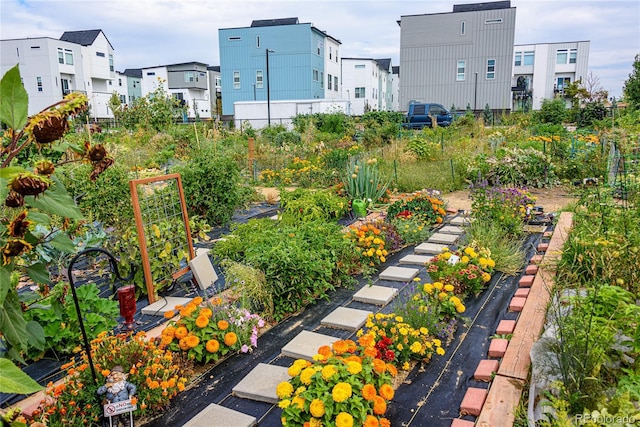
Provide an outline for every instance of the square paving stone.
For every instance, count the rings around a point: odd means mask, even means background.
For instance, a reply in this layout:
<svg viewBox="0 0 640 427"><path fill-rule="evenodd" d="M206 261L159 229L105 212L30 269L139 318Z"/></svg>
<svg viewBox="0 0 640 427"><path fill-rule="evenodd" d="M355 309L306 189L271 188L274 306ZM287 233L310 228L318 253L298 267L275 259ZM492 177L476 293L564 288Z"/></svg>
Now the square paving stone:
<svg viewBox="0 0 640 427"><path fill-rule="evenodd" d="M458 235L449 234L443 233L435 233L428 239L428 243L438 243L442 244L449 245L455 244L459 237Z"/></svg>
<svg viewBox="0 0 640 427"><path fill-rule="evenodd" d="M387 268L379 274L379 280L399 281L404 282L412 280L419 272L419 269L413 268L392 266Z"/></svg>
<svg viewBox="0 0 640 427"><path fill-rule="evenodd" d="M461 227L450 225L445 225L438 230L439 233L452 234L457 235L461 235L465 233L465 232Z"/></svg>
<svg viewBox="0 0 640 427"><path fill-rule="evenodd" d="M470 225L471 221L471 218L462 216L457 216L453 218L448 222L452 225L460 226L463 225Z"/></svg>
<svg viewBox="0 0 640 427"><path fill-rule="evenodd" d="M141 309L142 314L151 315L163 316L165 312L173 310L176 305L186 305L192 298L174 297L166 297L160 299L154 303L149 305Z"/></svg>
<svg viewBox="0 0 640 427"><path fill-rule="evenodd" d="M443 248L449 246L443 244L426 242L422 243L414 248L414 252L417 254L440 254Z"/></svg>
<svg viewBox="0 0 640 427"><path fill-rule="evenodd" d="M431 260L434 257L430 255L415 255L411 254L413 255L408 255L400 259L399 262L400 265L418 265L423 266Z"/></svg>
<svg viewBox="0 0 640 427"><path fill-rule="evenodd" d="M252 416L212 403L194 417L182 426L185 427L226 427L230 426L239 427L251 427L256 425L256 418Z"/></svg>
<svg viewBox="0 0 640 427"><path fill-rule="evenodd" d="M288 368L284 367L260 363L247 374L232 390L233 394L238 397L274 404L278 403L279 399L276 393L276 388L279 383L290 380L291 378L288 373Z"/></svg>
<svg viewBox="0 0 640 427"><path fill-rule="evenodd" d="M282 355L296 359L303 359L313 361L313 357L317 354L319 347L326 345L330 345L340 339L338 338L305 330L301 332L281 349L281 353Z"/></svg>
<svg viewBox="0 0 640 427"><path fill-rule="evenodd" d="M353 300L370 304L379 305L386 305L395 297L398 292L398 290L394 288L374 285L372 286L365 286L353 295Z"/></svg>
<svg viewBox="0 0 640 427"><path fill-rule="evenodd" d="M367 319L368 315L372 313L371 311L362 310L344 307L339 307L328 315L321 321L321 325L328 327L352 331L356 331L363 326Z"/></svg>

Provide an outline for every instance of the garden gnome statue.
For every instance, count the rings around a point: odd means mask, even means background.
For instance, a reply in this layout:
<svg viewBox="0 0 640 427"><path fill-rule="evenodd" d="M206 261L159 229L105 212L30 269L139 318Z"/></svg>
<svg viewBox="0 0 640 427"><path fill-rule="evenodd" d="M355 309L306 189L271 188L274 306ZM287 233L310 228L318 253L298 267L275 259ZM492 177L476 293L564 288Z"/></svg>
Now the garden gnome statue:
<svg viewBox="0 0 640 427"><path fill-rule="evenodd" d="M105 396L107 403L113 403L127 400L136 393L137 390L135 385L127 381L127 376L121 366L115 366L107 377L105 385L98 388L97 393L99 395L107 394ZM117 427L121 421L123 425L127 425L125 418L118 416L115 419Z"/></svg>

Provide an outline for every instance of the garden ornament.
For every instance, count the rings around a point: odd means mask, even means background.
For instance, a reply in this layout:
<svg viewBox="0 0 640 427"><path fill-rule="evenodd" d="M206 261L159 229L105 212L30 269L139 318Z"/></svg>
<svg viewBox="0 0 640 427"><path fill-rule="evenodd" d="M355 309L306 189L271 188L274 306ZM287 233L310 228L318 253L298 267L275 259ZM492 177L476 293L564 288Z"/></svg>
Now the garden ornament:
<svg viewBox="0 0 640 427"><path fill-rule="evenodd" d="M352 202L352 207L356 217L361 218L366 217L367 213L367 208L368 204L366 200L360 199L354 199Z"/></svg>
<svg viewBox="0 0 640 427"><path fill-rule="evenodd" d="M126 418L120 415L124 412L129 412L130 416L130 421L129 425L133 427L133 418L132 411L136 409L135 405L131 403L130 398L137 393L137 389L134 384L127 381L127 376L121 366L115 366L111 371L107 377L105 385L98 388L97 395L105 395L106 402L105 409L105 416L110 417L110 426L113 418L115 418L115 426L123 425L127 426Z"/></svg>

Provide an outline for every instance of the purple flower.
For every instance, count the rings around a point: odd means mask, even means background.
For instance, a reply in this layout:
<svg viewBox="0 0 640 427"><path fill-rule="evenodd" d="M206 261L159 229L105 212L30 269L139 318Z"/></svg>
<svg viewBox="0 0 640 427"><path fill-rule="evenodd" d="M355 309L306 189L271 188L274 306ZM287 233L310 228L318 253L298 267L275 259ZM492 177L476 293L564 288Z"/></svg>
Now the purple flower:
<svg viewBox="0 0 640 427"><path fill-rule="evenodd" d="M241 350L242 353L246 353L249 352L249 347L245 344L246 345L242 345Z"/></svg>

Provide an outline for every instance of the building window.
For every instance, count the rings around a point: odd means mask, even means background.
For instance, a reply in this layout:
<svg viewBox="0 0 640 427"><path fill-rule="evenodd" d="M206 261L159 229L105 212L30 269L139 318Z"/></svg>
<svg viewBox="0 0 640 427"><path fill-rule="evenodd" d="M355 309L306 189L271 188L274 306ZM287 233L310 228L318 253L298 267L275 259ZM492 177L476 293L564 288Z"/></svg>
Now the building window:
<svg viewBox="0 0 640 427"><path fill-rule="evenodd" d="M58 48L58 60L59 64L64 64L64 53L62 48Z"/></svg>
<svg viewBox="0 0 640 427"><path fill-rule="evenodd" d="M355 98L364 98L365 96L365 87L356 87L355 90Z"/></svg>
<svg viewBox="0 0 640 427"><path fill-rule="evenodd" d="M31 49L40 49L40 46L31 46Z"/></svg>
<svg viewBox="0 0 640 427"><path fill-rule="evenodd" d="M105 53L101 52L96 52L96 55L99 57L103 57L103 58L105 57Z"/></svg>
<svg viewBox="0 0 640 427"><path fill-rule="evenodd" d="M331 61L332 57L332 46L330 46L329 49L329 58Z"/></svg>
<svg viewBox="0 0 640 427"><path fill-rule="evenodd" d="M43 92L43 84L42 77L38 76L37 78L36 76L37 84L37 88L38 92Z"/></svg>
<svg viewBox="0 0 640 427"><path fill-rule="evenodd" d="M466 27L466 23L465 21L461 21L460 26L460 35L464 36L465 34Z"/></svg>
<svg viewBox="0 0 640 427"><path fill-rule="evenodd" d="M234 71L233 74L233 88L235 89L239 89L241 88L240 79L240 72L238 71Z"/></svg>
<svg viewBox="0 0 640 427"><path fill-rule="evenodd" d="M112 83L112 80L107 81L110 83L108 83L111 87Z"/></svg>
<svg viewBox="0 0 640 427"><path fill-rule="evenodd" d="M484 23L487 24L498 24L503 22L502 18L496 18L494 19L485 19Z"/></svg>
<svg viewBox="0 0 640 427"><path fill-rule="evenodd" d="M365 65L361 64L357 64L356 66L355 64L355 69L365 69Z"/></svg>
<svg viewBox="0 0 640 427"><path fill-rule="evenodd" d="M122 86L122 80L120 77L118 80L118 85L121 86Z"/></svg>
<svg viewBox="0 0 640 427"><path fill-rule="evenodd" d="M256 70L256 88L260 89L263 88L263 71L261 70Z"/></svg>
<svg viewBox="0 0 640 427"><path fill-rule="evenodd" d="M73 65L74 63L73 58L73 54L72 50L68 49L66 49L58 48L58 62L61 64Z"/></svg>
<svg viewBox="0 0 640 427"><path fill-rule="evenodd" d="M557 50L556 59L556 63L559 64L566 64L567 62L568 57L568 53L567 49L563 49L561 50Z"/></svg>
<svg viewBox="0 0 640 427"><path fill-rule="evenodd" d="M328 83L327 88L328 90L332 90L332 80L333 82L332 75L330 74L328 74Z"/></svg>
<svg viewBox="0 0 640 427"><path fill-rule="evenodd" d="M147 72L146 75L149 76L154 76L155 74L155 72Z"/></svg>
<svg viewBox="0 0 640 427"><path fill-rule="evenodd" d="M109 67L111 72L115 71L114 70L114 60L113 55L109 54Z"/></svg>
<svg viewBox="0 0 640 427"><path fill-rule="evenodd" d="M221 87L221 78L220 76L216 76L215 79L215 87L217 88Z"/></svg>
<svg viewBox="0 0 640 427"><path fill-rule="evenodd" d="M119 95L120 101L121 104L125 104L126 102L126 95Z"/></svg>
<svg viewBox="0 0 640 427"><path fill-rule="evenodd" d="M228 40L231 41L240 41L241 39L241 37L237 36L231 36L233 37L228 37Z"/></svg>
<svg viewBox="0 0 640 427"><path fill-rule="evenodd" d="M569 54L569 63L571 64L575 64L577 60L577 49L570 49Z"/></svg>
<svg viewBox="0 0 640 427"><path fill-rule="evenodd" d="M185 71L184 74L184 82L187 83L191 83L195 81L195 73L192 71Z"/></svg>
<svg viewBox="0 0 640 427"><path fill-rule="evenodd" d="M260 48L261 46L260 39L260 35L256 35L256 48Z"/></svg>
<svg viewBox="0 0 640 427"><path fill-rule="evenodd" d="M527 66L528 65L534 65L534 55L535 55L534 51L525 51L524 54L524 58L523 65Z"/></svg>
<svg viewBox="0 0 640 427"><path fill-rule="evenodd" d="M336 50L336 53L335 58L337 64L338 61L338 50Z"/></svg>
<svg viewBox="0 0 640 427"><path fill-rule="evenodd" d="M462 60L457 62L456 82L457 81L463 81L465 80L466 66L466 61Z"/></svg>
<svg viewBox="0 0 640 427"><path fill-rule="evenodd" d="M317 44L317 54L321 56L322 56L322 52L323 44L321 41L318 41Z"/></svg>
<svg viewBox="0 0 640 427"><path fill-rule="evenodd" d="M319 71L315 69L313 71L313 81L317 82L319 79Z"/></svg>
<svg viewBox="0 0 640 427"><path fill-rule="evenodd" d="M571 84L571 80L570 77L558 77L557 80L556 90L562 92L567 88L567 86Z"/></svg>
<svg viewBox="0 0 640 427"><path fill-rule="evenodd" d="M324 73L322 72L320 72L320 75L319 80L321 88L324 88Z"/></svg>
<svg viewBox="0 0 640 427"><path fill-rule="evenodd" d="M489 59L487 60L486 79L495 79L495 66L496 60L494 59Z"/></svg>
<svg viewBox="0 0 640 427"><path fill-rule="evenodd" d="M338 77L336 76L334 76L334 91L338 91Z"/></svg>

